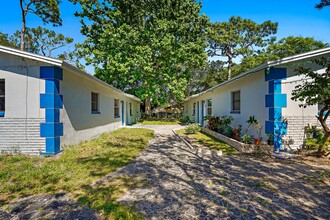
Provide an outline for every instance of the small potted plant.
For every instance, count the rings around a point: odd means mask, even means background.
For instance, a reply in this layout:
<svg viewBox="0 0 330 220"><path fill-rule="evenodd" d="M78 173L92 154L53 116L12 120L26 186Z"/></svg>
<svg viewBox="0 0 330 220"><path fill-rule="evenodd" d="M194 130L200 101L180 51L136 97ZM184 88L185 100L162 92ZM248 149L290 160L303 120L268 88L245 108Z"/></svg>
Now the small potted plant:
<svg viewBox="0 0 330 220"><path fill-rule="evenodd" d="M268 140L267 141L268 146L269 145L273 145L274 143L274 134L270 133L267 133Z"/></svg>
<svg viewBox="0 0 330 220"><path fill-rule="evenodd" d="M253 136L245 134L240 138L242 139L243 143L248 144L250 144L253 138Z"/></svg>

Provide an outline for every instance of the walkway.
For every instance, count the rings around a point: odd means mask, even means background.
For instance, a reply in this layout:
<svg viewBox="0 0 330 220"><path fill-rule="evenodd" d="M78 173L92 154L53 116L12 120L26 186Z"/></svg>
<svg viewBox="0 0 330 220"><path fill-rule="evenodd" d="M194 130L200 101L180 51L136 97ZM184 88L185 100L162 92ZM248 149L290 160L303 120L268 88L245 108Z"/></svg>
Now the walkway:
<svg viewBox="0 0 330 220"><path fill-rule="evenodd" d="M172 133L172 129L178 126L143 126L138 126L155 129L155 137L150 144L149 148L144 152L131 164L106 178L110 179L117 176L126 175L131 177L142 176L146 184L139 188L132 189L118 200L122 203L133 206L148 219L271 219L330 219L330 186L318 181L319 171L305 165L288 161L275 161L265 162L261 160L241 155L235 156L224 156L220 157L208 154L196 153L196 150L191 149L183 143Z"/></svg>

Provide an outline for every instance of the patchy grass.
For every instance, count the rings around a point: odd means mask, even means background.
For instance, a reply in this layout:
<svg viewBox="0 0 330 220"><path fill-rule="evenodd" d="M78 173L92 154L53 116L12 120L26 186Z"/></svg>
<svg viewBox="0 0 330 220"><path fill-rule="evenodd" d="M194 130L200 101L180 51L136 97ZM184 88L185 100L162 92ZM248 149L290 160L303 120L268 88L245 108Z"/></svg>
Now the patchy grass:
<svg viewBox="0 0 330 220"><path fill-rule="evenodd" d="M151 121L145 120L141 122L139 122L139 124L148 125L177 125L181 122L177 121L170 121L154 120Z"/></svg>
<svg viewBox="0 0 330 220"><path fill-rule="evenodd" d="M238 152L237 150L229 145L214 138L208 135L201 132L198 132L194 134L187 134L184 129L183 129L175 131L180 135L183 135L197 142L197 143L207 147L213 150L221 150L223 154L225 154L230 155Z"/></svg>
<svg viewBox="0 0 330 220"><path fill-rule="evenodd" d="M128 188L133 185L139 184L139 178L129 179L123 177L114 182L101 185L91 186L92 184L106 175L113 172L118 168L130 163L137 155L147 147L149 140L153 138L153 131L146 129L131 129L123 128L107 134L103 134L100 138L91 141L85 142L73 147L69 147L65 148L63 154L52 158L36 157L23 155L5 156L0 156L0 206L14 201L18 198L46 193L54 194L60 192L65 192L70 194L82 204L85 204L99 211L104 218L115 218L130 219L141 218L130 208L116 203L116 199Z"/></svg>

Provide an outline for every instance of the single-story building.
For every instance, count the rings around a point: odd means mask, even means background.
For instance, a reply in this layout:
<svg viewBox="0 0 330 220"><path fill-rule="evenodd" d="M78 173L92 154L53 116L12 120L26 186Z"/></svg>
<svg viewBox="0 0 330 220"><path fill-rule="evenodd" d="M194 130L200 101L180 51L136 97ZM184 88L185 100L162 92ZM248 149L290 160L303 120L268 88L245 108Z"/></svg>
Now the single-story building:
<svg viewBox="0 0 330 220"><path fill-rule="evenodd" d="M140 99L132 95L123 92L66 62L7 47L0 46L0 152L17 152L31 154L38 154L53 155L58 154L63 146L79 144L80 142L94 138L103 133L122 127L123 125L135 123L140 116Z"/></svg>
<svg viewBox="0 0 330 220"><path fill-rule="evenodd" d="M242 134L248 125L246 122L250 116L254 116L260 123L263 127L261 135L263 140L267 140L266 134L274 134L274 145L276 151L282 148L282 140L292 140L290 148L298 148L303 145L305 133L305 128L308 124L313 125L319 125L316 116L319 110L317 105L304 107L304 103L298 102L291 100L292 92L298 84L305 80L303 77L297 75L296 68L302 66L311 68L315 71L325 71L325 69L319 66L314 65L309 61L322 57L330 57L330 48L326 48L277 60L268 62L198 94L186 98L184 104L184 116L189 116L190 120L204 125L203 117L208 115L215 116L232 116L234 119L232 126L235 127L242 124ZM256 134L251 128L248 134L256 136Z"/></svg>

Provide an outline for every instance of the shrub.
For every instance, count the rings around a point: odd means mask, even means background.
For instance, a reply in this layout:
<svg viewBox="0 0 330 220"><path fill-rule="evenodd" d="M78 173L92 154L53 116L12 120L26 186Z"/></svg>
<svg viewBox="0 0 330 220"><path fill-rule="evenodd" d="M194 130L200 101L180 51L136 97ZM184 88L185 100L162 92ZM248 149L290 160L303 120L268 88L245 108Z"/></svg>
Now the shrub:
<svg viewBox="0 0 330 220"><path fill-rule="evenodd" d="M213 131L218 131L218 128L221 122L221 118L218 116L212 116L208 117L208 129L212 130Z"/></svg>
<svg viewBox="0 0 330 220"><path fill-rule="evenodd" d="M253 136L245 134L244 136L243 134L242 138L241 136L243 143L248 144L250 144L253 138Z"/></svg>
<svg viewBox="0 0 330 220"><path fill-rule="evenodd" d="M200 125L195 123L196 124L192 124L188 125L185 129L185 132L188 134L194 134L198 132L199 130L200 132Z"/></svg>
<svg viewBox="0 0 330 220"><path fill-rule="evenodd" d="M224 135L226 135L228 137L233 138L234 137L234 133L232 128L228 126L227 126L224 131Z"/></svg>
<svg viewBox="0 0 330 220"><path fill-rule="evenodd" d="M189 123L190 121L189 116L184 116L186 117L181 117L179 121L182 123Z"/></svg>
<svg viewBox="0 0 330 220"><path fill-rule="evenodd" d="M231 127L230 126L233 120L233 119L230 115L229 117L227 116L222 116L217 130L218 130L218 132L225 135L229 137L232 137L233 135L233 131ZM228 135L227 133L228 131ZM231 136L228 136L229 135Z"/></svg>

